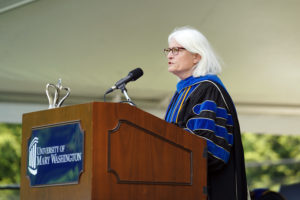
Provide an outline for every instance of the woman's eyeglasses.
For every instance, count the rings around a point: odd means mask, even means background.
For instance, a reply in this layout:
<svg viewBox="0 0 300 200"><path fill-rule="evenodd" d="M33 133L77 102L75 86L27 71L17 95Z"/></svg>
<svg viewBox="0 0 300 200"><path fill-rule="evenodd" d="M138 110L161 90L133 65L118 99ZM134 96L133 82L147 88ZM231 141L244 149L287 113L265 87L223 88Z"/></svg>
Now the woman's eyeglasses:
<svg viewBox="0 0 300 200"><path fill-rule="evenodd" d="M180 50L185 50L185 48L181 47L174 47L172 48L166 48L164 49L164 53L166 56L170 53L168 52L172 52L173 55L178 55L178 54Z"/></svg>

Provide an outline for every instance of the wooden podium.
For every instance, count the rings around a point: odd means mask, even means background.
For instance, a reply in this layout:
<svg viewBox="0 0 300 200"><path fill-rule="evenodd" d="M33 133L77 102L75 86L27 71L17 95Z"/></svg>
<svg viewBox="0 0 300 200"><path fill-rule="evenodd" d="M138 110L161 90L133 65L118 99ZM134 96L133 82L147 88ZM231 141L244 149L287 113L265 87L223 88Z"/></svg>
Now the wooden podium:
<svg viewBox="0 0 300 200"><path fill-rule="evenodd" d="M200 138L137 108L127 104L94 102L85 104L40 111L23 115L22 152L21 177L21 200L63 200L67 199L78 200L157 200L180 200L184 199L191 200L206 200L206 182L207 178L206 153L206 141ZM58 185L51 185L35 187L30 186L30 182L27 175L28 157L28 140L33 132L31 128L65 122L78 120L84 132L84 152L83 171L80 176L78 184Z"/></svg>

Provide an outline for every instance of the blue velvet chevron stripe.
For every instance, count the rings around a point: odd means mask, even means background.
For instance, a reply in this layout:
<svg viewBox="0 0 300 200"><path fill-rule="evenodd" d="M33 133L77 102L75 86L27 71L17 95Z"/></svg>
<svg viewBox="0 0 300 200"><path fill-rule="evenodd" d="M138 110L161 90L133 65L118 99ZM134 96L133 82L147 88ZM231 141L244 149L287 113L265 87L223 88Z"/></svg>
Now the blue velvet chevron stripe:
<svg viewBox="0 0 300 200"><path fill-rule="evenodd" d="M215 125L214 121L210 119L202 118L192 118L194 119L190 119L187 124L187 128L191 130L191 131L204 130L212 132L217 136L221 138L226 140L229 143L227 144L233 145L233 135L228 133L226 128L221 126Z"/></svg>
<svg viewBox="0 0 300 200"><path fill-rule="evenodd" d="M187 124L187 128L188 128L193 131L202 130L209 130L207 131L215 132L215 125L214 120L206 118L193 118L189 119L189 120Z"/></svg>
<svg viewBox="0 0 300 200"><path fill-rule="evenodd" d="M233 142L233 136L227 133L227 131L225 128L223 129L215 125L214 121L210 119L200 118L194 118L189 120L187 124L187 128L193 132L199 131L199 130L203 131L207 131L227 140L228 139L232 144ZM229 152L224 149L213 142L206 137L205 138L207 141L208 150L211 154L227 163L229 159Z"/></svg>
<svg viewBox="0 0 300 200"><path fill-rule="evenodd" d="M228 125L233 126L234 123L233 122L232 116L230 115L228 115L227 122Z"/></svg>
<svg viewBox="0 0 300 200"><path fill-rule="evenodd" d="M230 133L228 133L226 126L233 126L232 116L227 113L226 109L217 106L215 102L210 100L208 100L194 106L193 111L199 117L190 119L187 123L187 128L194 132L199 130L206 131L210 132L220 139L226 140L229 145L233 146L233 135ZM211 140L207 139L208 151L212 154L225 162L227 162L229 158L229 153L228 151L212 142ZM201 112L208 112L215 113L215 118L218 118L224 121L222 124L218 124L214 119L201 117Z"/></svg>
<svg viewBox="0 0 300 200"><path fill-rule="evenodd" d="M230 153L221 147L212 142L213 141L207 140L207 146L208 152L209 152L214 156L222 160L226 163L227 163L229 159Z"/></svg>
<svg viewBox="0 0 300 200"><path fill-rule="evenodd" d="M202 103L203 104L198 104L195 106L194 106L193 110L195 114L199 115L201 111L205 110L215 112L216 114L217 110L217 106L215 102L213 101L208 100Z"/></svg>

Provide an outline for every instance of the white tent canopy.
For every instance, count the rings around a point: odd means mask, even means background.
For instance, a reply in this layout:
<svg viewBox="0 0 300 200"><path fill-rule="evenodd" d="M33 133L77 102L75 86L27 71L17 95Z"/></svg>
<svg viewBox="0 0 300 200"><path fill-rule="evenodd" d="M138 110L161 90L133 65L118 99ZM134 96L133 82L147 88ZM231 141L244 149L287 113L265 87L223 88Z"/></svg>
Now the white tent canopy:
<svg viewBox="0 0 300 200"><path fill-rule="evenodd" d="M103 93L117 81L134 68L141 67L144 71L144 76L135 82L127 85L129 96L142 108L162 118L178 79L167 72L167 62L161 50L167 46L167 36L176 27L186 25L193 26L205 34L224 62L223 72L220 76L237 105L242 130L247 131L286 134L300 134L297 123L300 119L300 93L298 87L300 80L300 37L299 14L300 2L293 0L245 0L241 1L227 0L188 0L184 1L170 0L158 1L122 0L84 0L40 0L8 11L8 0L1 0L0 16L0 122L21 122L21 113L47 108L47 99L44 91L47 83L56 83L61 77L63 85L71 88L71 96L65 102L69 105L94 101L102 101ZM108 96L112 100L117 100L121 94L116 92ZM15 5L26 1L14 0Z"/></svg>

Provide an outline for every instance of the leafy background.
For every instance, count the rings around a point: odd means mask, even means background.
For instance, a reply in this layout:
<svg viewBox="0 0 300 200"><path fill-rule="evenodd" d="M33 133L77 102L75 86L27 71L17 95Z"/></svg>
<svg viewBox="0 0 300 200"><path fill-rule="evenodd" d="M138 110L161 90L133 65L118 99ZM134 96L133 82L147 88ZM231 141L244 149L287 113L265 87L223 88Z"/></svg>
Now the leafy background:
<svg viewBox="0 0 300 200"><path fill-rule="evenodd" d="M294 135L275 135L265 134L243 133L242 136L245 154L247 179L248 185L250 190L257 188L269 188L277 192L282 184L286 185L296 183L300 181L300 136ZM20 184L21 140L21 134L22 128L20 124L0 124L0 185ZM0 193L0 199L19 199L19 191L11 190L2 190Z"/></svg>
<svg viewBox="0 0 300 200"><path fill-rule="evenodd" d="M250 189L259 188L269 188L278 192L280 185L287 185L295 183L300 182L300 136L294 135L275 135L263 134L243 133L242 138L245 152L247 180Z"/></svg>
<svg viewBox="0 0 300 200"><path fill-rule="evenodd" d="M0 124L0 186L15 184L20 184L20 177L21 155L21 124ZM19 199L19 190L0 190L0 200L10 200Z"/></svg>

